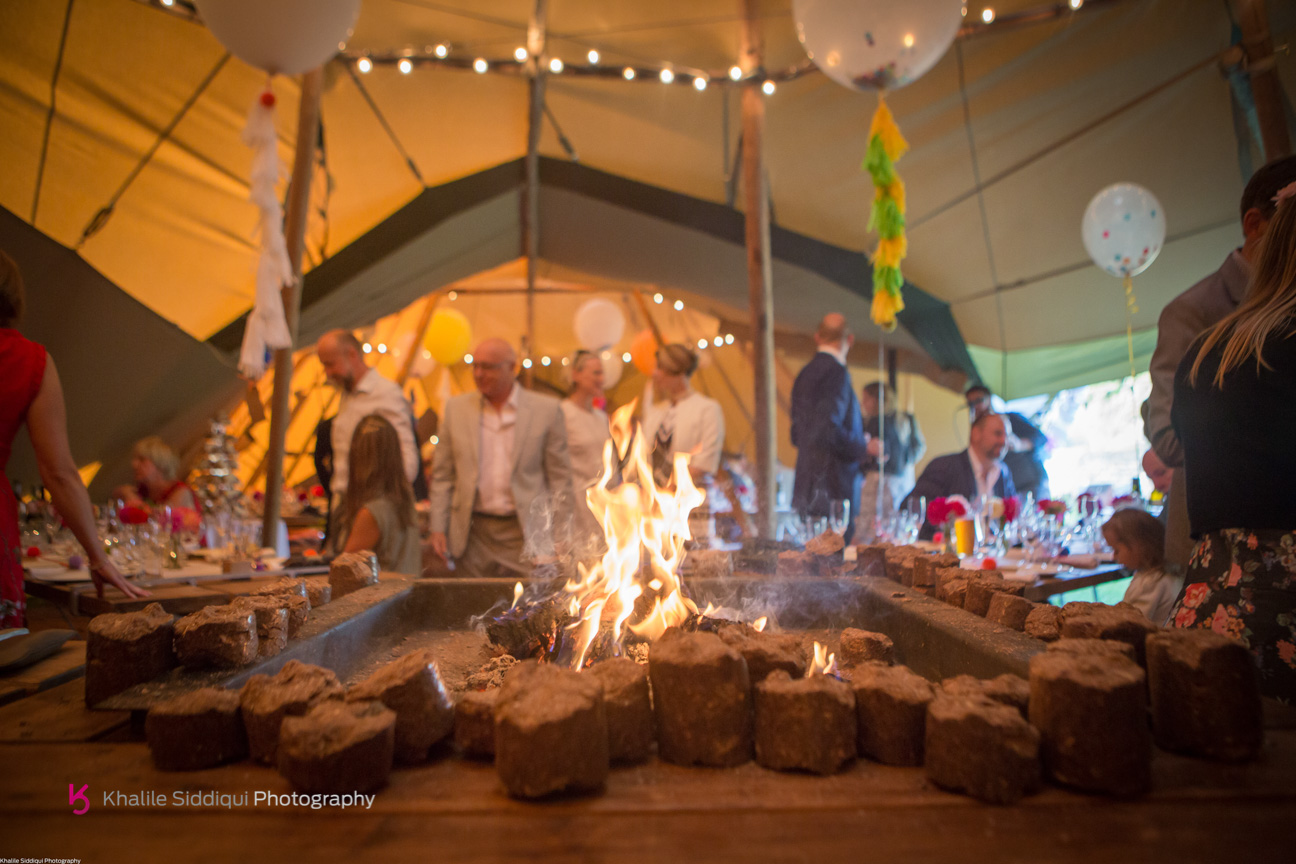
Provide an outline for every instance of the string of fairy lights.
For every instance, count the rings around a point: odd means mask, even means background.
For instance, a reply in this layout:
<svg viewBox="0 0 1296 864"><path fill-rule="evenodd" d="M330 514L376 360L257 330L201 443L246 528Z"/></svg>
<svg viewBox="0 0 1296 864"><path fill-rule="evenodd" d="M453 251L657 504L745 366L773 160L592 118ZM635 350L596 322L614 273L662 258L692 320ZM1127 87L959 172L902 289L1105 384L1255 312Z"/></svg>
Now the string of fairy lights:
<svg viewBox="0 0 1296 864"><path fill-rule="evenodd" d="M704 337L696 340L696 346L699 351L734 345L736 337L730 332L708 338ZM538 358L524 357L521 361L522 368L531 369L537 364L542 367L550 367L556 362L565 367L572 361L568 355L557 358L548 354L542 354ZM376 342L367 340L362 342L362 349L365 354L371 354L400 356L401 350L384 342ZM662 292L655 292L651 298L654 304L668 306L677 312L684 312L686 303L681 299L670 300ZM622 362L629 363L633 360L630 351L625 351L621 355ZM467 352L462 358L464 363L470 366L473 362L473 355ZM452 302L458 299L458 292L452 290L446 294L448 300ZM420 349L425 359L431 359L431 352L426 349Z"/></svg>
<svg viewBox="0 0 1296 864"><path fill-rule="evenodd" d="M598 48L589 48L580 59L566 58L547 51L537 64L524 45L516 47L508 57L490 57L444 40L435 44L378 51L348 49L340 44L337 59L350 64L360 75L368 74L378 67L392 67L406 76L421 68L436 68L470 70L477 74L532 75L541 64L546 74L635 82L656 82L666 85L688 86L701 93L713 85L730 86L757 83L766 96L775 95L778 85L818 71L808 59L782 70L753 69L746 72L736 64L725 70L704 70L671 63L652 65L638 63L626 64L607 62ZM1087 0L1058 0L1000 17L990 5L973 15L966 3L961 12L967 20L959 35L977 35L1006 26L1040 20L1081 9ZM135 0L195 22L201 21L191 0ZM560 34L552 34L555 41L562 38Z"/></svg>

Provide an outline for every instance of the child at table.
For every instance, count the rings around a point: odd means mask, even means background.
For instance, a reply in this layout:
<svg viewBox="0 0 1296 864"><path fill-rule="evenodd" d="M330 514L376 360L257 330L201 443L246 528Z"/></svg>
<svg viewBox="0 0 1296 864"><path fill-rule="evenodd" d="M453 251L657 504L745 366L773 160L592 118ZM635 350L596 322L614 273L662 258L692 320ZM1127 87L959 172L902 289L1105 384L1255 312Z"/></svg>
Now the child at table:
<svg viewBox="0 0 1296 864"><path fill-rule="evenodd" d="M1104 538L1113 551L1115 559L1120 565L1135 573L1122 601L1132 604L1145 614L1156 626L1165 626L1183 584L1183 576L1165 571L1165 529L1157 519L1141 509L1131 507L1116 511L1102 528Z"/></svg>

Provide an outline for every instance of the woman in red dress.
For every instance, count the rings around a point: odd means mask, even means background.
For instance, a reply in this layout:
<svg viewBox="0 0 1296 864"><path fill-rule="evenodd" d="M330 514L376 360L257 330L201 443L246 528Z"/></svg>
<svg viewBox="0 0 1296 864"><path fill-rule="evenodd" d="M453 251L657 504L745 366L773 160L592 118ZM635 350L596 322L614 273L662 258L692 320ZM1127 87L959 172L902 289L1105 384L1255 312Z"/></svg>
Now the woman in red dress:
<svg viewBox="0 0 1296 864"><path fill-rule="evenodd" d="M63 394L54 363L41 345L25 339L13 327L21 316L24 303L23 283L17 266L9 256L0 251L0 472L6 467L18 429L26 421L35 452L42 480L60 514L86 551L92 578L101 597L105 583L111 583L129 597L149 596L147 592L128 583L109 560L98 537L90 500L69 450ZM0 629L25 626L25 601L16 497L7 481L0 490Z"/></svg>

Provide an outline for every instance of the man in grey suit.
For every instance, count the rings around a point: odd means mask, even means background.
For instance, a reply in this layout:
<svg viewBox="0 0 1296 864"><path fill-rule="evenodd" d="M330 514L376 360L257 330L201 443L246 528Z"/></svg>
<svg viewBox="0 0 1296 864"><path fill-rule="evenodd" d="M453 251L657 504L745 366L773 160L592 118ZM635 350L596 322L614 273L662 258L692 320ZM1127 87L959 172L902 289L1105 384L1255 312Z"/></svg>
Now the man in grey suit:
<svg viewBox="0 0 1296 864"><path fill-rule="evenodd" d="M516 381L517 355L506 341L488 338L474 349L472 371L478 393L461 394L447 403L434 456L431 491L431 549L444 560L455 559L460 576L526 576L531 574L523 552L549 556L564 545L563 528L569 525L573 490L563 414L558 399L524 390Z"/></svg>

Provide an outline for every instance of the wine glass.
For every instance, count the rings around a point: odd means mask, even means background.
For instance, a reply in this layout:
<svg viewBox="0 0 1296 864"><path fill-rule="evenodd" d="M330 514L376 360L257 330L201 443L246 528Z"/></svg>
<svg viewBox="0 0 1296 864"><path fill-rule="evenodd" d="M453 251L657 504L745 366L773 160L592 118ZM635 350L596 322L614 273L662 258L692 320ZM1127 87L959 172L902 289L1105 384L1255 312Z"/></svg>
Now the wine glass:
<svg viewBox="0 0 1296 864"><path fill-rule="evenodd" d="M832 500L829 507L828 526L834 532L842 535L850 524L851 510L849 499Z"/></svg>

